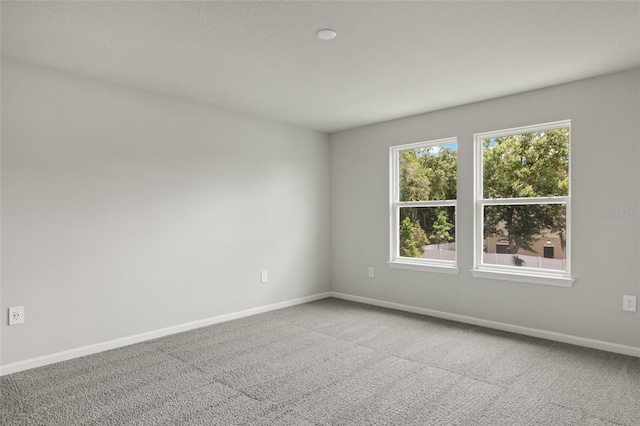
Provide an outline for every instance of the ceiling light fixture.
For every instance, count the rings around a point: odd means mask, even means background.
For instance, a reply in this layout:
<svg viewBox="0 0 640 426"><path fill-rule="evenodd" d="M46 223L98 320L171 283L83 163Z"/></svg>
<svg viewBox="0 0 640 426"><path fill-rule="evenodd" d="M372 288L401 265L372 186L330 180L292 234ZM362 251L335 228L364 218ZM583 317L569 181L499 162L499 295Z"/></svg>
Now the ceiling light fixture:
<svg viewBox="0 0 640 426"><path fill-rule="evenodd" d="M319 39L326 40L330 40L336 37L337 34L335 30L329 29L322 29L316 32Z"/></svg>

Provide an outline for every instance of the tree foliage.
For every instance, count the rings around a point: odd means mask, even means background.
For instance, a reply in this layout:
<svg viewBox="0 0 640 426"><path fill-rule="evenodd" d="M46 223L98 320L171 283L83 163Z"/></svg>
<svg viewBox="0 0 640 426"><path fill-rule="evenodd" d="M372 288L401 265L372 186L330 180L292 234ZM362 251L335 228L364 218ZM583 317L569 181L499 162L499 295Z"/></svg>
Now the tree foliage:
<svg viewBox="0 0 640 426"><path fill-rule="evenodd" d="M485 198L518 198L560 196L568 195L569 182L568 167L569 155L568 128L557 129L483 140L483 189ZM493 205L484 207L484 237L499 236L508 241L510 253L517 254L520 249L531 250L533 245L546 232L556 232L559 236L564 247L565 241L566 207L562 204L533 204L529 205Z"/></svg>
<svg viewBox="0 0 640 426"><path fill-rule="evenodd" d="M407 217L400 223L400 256L407 257L421 257L421 252L418 248L414 235L413 229L413 225L409 217Z"/></svg>
<svg viewBox="0 0 640 426"><path fill-rule="evenodd" d="M428 200L431 190L430 182L427 171L424 167L418 155L423 151L419 150L408 150L400 152L400 201L419 201Z"/></svg>
<svg viewBox="0 0 640 426"><path fill-rule="evenodd" d="M435 221L432 226L432 233L429 237L432 243L439 245L454 240L449 232L453 226L448 220L447 214L445 210L440 210Z"/></svg>
<svg viewBox="0 0 640 426"><path fill-rule="evenodd" d="M430 243L429 239L426 233L420 224L419 221L415 221L412 226L412 231L414 240L416 241L416 244L421 254L424 249L424 247Z"/></svg>
<svg viewBox="0 0 640 426"><path fill-rule="evenodd" d="M400 201L456 200L457 182L457 151L447 147L432 148L400 151ZM420 257L425 246L431 243L436 244L453 241L455 237L455 209L451 207L402 207L400 211L401 230L400 234L401 256L413 257ZM420 254L416 256L402 255L402 246L408 251L412 240ZM413 232L409 235L407 226L403 234L402 227L406 223L411 224Z"/></svg>
<svg viewBox="0 0 640 426"><path fill-rule="evenodd" d="M451 148L426 149L408 150L400 152L400 201L452 200L456 198L457 184L457 152Z"/></svg>
<svg viewBox="0 0 640 426"><path fill-rule="evenodd" d="M526 198L533 197L566 196L569 190L569 131L565 128L487 139L483 140L483 198ZM521 250L531 251L535 242L547 233L557 233L560 237L563 248L566 242L566 208L564 204L528 204L524 205L486 205L484 212L484 237L497 236L508 241L510 253L516 254ZM456 200L457 179L457 150L445 146L401 151L399 155L400 167L400 201ZM400 212L401 230L400 234L401 256L420 257L425 245L455 241L455 207L401 207Z"/></svg>

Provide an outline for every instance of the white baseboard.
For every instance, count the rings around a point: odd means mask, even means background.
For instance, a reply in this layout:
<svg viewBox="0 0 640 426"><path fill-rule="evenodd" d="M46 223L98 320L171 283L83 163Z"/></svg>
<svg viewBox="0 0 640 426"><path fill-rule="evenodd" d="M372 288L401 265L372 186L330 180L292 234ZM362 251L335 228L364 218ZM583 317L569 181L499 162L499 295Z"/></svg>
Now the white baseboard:
<svg viewBox="0 0 640 426"><path fill-rule="evenodd" d="M99 343L52 354L42 356L0 366L0 376L6 375L63 361L113 349L145 341L202 327L262 313L330 297L330 291L313 295L277 303L254 308L187 323L104 342Z"/></svg>
<svg viewBox="0 0 640 426"><path fill-rule="evenodd" d="M56 353L42 356L0 366L0 376L6 375L67 360L76 358L141 342L202 327L245 317L330 297L353 301L371 305L430 316L520 334L535 337L632 356L640 357L640 348L553 332L525 327L467 316L364 297L331 291L327 292L245 310L148 332Z"/></svg>
<svg viewBox="0 0 640 426"><path fill-rule="evenodd" d="M499 330L565 343L617 353L631 356L640 357L640 347L629 346L554 332L520 326L472 317L412 306L347 294L331 291L330 296L332 297L398 310L420 314Z"/></svg>

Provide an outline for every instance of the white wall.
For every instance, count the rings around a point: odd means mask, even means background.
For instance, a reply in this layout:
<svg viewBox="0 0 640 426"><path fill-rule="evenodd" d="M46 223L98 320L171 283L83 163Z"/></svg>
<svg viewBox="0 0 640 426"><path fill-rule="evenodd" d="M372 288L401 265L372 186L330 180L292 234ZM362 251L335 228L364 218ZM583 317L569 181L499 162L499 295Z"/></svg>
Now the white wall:
<svg viewBox="0 0 640 426"><path fill-rule="evenodd" d="M2 365L201 319L324 292L330 289L329 238L329 141L326 135L282 124L223 111L195 103L4 60L2 64L2 218L1 355ZM26 324L7 327L7 307L25 305ZM264 269L269 270L269 282L261 285L259 273Z"/></svg>
<svg viewBox="0 0 640 426"><path fill-rule="evenodd" d="M331 135L332 252L332 287L334 291L396 303L618 344L640 348L640 313L622 312L622 295L627 294L640 296L639 251L640 217L611 218L605 216L605 209L640 209L638 186L640 149L640 70L634 70L470 105L378 124ZM572 193L573 271L576 281L571 289L473 278L471 274L473 209L472 138L475 133L554 121L572 119ZM458 136L459 173L458 190L458 256L460 271L456 276L388 268L389 222L388 147L395 145L443 138ZM367 266L376 267L375 279L367 278Z"/></svg>

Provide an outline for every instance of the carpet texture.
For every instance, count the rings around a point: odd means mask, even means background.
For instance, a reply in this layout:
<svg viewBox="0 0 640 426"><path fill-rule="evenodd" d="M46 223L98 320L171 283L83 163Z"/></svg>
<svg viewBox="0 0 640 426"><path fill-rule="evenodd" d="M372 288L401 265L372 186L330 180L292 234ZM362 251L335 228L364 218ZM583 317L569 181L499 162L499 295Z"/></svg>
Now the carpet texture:
<svg viewBox="0 0 640 426"><path fill-rule="evenodd" d="M375 425L588 425L593 426L640 425L640 359L330 298L207 327L11 375L1 377L0 424L5 425Z"/></svg>

